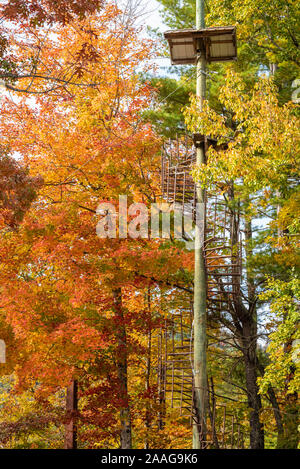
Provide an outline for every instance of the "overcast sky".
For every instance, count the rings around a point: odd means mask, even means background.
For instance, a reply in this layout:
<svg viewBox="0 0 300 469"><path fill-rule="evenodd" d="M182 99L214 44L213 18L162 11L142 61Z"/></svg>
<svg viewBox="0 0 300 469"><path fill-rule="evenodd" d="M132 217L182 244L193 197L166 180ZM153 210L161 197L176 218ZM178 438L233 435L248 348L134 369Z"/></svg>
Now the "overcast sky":
<svg viewBox="0 0 300 469"><path fill-rule="evenodd" d="M140 25L146 27L148 26L152 28L158 28L162 32L166 31L169 28L162 24L162 20L159 13L159 9L161 8L161 4L154 0L136 0L137 2L141 1L142 8L141 6L139 10L142 12L139 22ZM160 75L169 74L170 60L167 58L163 58L159 57L154 61L159 68L158 73ZM129 0L123 0L125 2Z"/></svg>
<svg viewBox="0 0 300 469"><path fill-rule="evenodd" d="M149 1L145 1L146 11L150 13L146 15L145 19L145 23L151 27L160 27L160 29L164 30L165 28L162 23L161 18L159 12L159 10L161 6L156 0L147 0Z"/></svg>

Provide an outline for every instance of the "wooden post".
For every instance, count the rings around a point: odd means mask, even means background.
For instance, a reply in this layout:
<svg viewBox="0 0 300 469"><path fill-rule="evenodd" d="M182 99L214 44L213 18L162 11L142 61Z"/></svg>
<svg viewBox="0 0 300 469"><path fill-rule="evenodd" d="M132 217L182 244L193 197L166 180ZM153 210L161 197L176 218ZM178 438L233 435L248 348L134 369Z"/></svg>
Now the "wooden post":
<svg viewBox="0 0 300 469"><path fill-rule="evenodd" d="M78 407L78 384L76 380L73 380L67 388L66 400L67 422L65 426L65 449L77 449L77 431L76 418L76 414Z"/></svg>
<svg viewBox="0 0 300 469"><path fill-rule="evenodd" d="M195 256L194 279L194 378L195 400L194 398L195 411L198 415L200 426L194 423L193 430L193 449L205 448L206 430L207 396L207 382L206 349L207 345L206 328L206 275L203 245L205 229L205 217L204 213L205 193L199 182L196 182L196 202L203 205L198 212L198 218L200 215L201 220L198 219L195 227ZM197 58L197 96L202 111L206 92L206 58L204 45L199 42L198 46L199 50ZM205 28L204 0L196 0L196 29ZM205 163L205 145L196 148L196 165L199 166Z"/></svg>

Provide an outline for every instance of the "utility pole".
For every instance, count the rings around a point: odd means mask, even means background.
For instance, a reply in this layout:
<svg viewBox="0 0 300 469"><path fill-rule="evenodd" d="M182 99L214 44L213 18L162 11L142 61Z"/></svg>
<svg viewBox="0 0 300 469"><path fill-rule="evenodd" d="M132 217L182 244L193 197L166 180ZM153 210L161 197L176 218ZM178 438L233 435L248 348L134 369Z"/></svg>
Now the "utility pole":
<svg viewBox="0 0 300 469"><path fill-rule="evenodd" d="M194 334L193 367L193 449L202 449L206 448L206 419L208 403L207 371L206 356L207 358L206 307L207 284L204 249L206 216L205 203L206 194L200 183L195 181L196 197L195 255L194 278L194 323L193 330ZM199 103L200 110L203 110L206 93L206 62L220 62L237 60L236 30L234 26L228 26L205 28L204 0L196 0L196 29L185 29L165 32L164 37L168 40L172 65L179 65L195 64L196 57L197 73L196 92ZM206 137L196 133L193 136L196 152L196 165L200 166L206 163L205 156Z"/></svg>
<svg viewBox="0 0 300 469"><path fill-rule="evenodd" d="M197 181L196 184L196 191L198 207L201 209L197 211L197 221L195 231L195 255L194 278L194 386L194 410L198 415L199 422L193 424L193 449L199 449L203 447L200 440L205 439L206 429L207 385L207 376L206 353L207 346L206 327L206 274L203 244L205 233L205 212L204 208L205 198L205 191ZM203 40L198 39L197 62L196 94L199 99L200 109L202 110L206 92L206 58ZM205 29L204 0L196 0L196 29ZM202 146L196 148L196 165L198 166L205 163L205 139Z"/></svg>

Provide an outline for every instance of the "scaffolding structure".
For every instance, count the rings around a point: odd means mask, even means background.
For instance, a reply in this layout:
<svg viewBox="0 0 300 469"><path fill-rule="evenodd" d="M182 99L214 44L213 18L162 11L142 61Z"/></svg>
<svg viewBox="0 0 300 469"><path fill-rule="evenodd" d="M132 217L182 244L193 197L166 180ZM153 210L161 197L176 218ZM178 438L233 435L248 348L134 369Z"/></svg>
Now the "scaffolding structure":
<svg viewBox="0 0 300 469"><path fill-rule="evenodd" d="M217 404L213 388L208 382L208 417L203 434L195 401L193 358L193 303L189 307L171 314L171 318L166 320L158 338L158 385L161 402L168 403L172 409L177 410L179 417L188 418L191 425L197 425L201 434L202 447L227 448L242 448L244 444L243 433L235 415L227 413L226 405ZM239 298L242 272L242 247L238 209L232 205L233 195L229 184L226 189L214 188L206 192L205 203L205 231L203 248L207 281L207 313L214 317L230 311ZM164 201L182 208L182 212L196 213L196 188L191 172L195 163L195 139L186 136L167 141L162 148L161 174L162 196ZM197 135L197 145L203 145L205 153L211 144L216 147L216 142Z"/></svg>
<svg viewBox="0 0 300 469"><path fill-rule="evenodd" d="M157 362L158 366L157 381L161 409L159 417L158 428L163 428L167 411L176 412L179 420L191 426L196 422L199 426L198 415L195 410L192 356L193 341L192 334L192 309L188 308L166 321L156 337L157 343ZM235 413L227 408L226 404L218 404L214 389L213 380L208 385L208 418L206 424L206 433L203 437L204 448L211 449L243 449L245 445L245 435L243 427Z"/></svg>

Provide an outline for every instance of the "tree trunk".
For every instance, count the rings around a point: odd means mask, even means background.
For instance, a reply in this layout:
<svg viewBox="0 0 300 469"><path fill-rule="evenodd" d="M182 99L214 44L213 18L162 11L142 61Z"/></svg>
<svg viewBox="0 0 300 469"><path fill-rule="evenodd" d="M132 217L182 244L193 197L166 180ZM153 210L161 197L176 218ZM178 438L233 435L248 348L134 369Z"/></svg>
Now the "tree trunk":
<svg viewBox="0 0 300 469"><path fill-rule="evenodd" d="M242 339L245 370L246 384L248 403L250 410L250 445L251 449L264 449L264 432L263 425L260 420L260 412L262 408L261 400L257 383L257 358L256 351L257 337L256 322L251 318L243 321L243 335Z"/></svg>
<svg viewBox="0 0 300 469"><path fill-rule="evenodd" d="M77 381L73 380L67 388L66 399L67 422L65 425L65 446L64 444L65 449L77 449L77 437L76 414L78 406L78 386Z"/></svg>
<svg viewBox="0 0 300 469"><path fill-rule="evenodd" d="M116 360L119 383L121 405L120 412L120 449L132 449L131 423L131 418L128 391L128 376L127 353L127 338L122 305L122 297L121 288L117 288L113 292L115 307L116 327L117 343Z"/></svg>
<svg viewBox="0 0 300 469"><path fill-rule="evenodd" d="M282 417L277 399L275 392L272 386L269 386L268 389L267 393L268 399L272 405L272 407L276 424L277 432L277 445L283 434L283 424ZM258 369L262 377L264 374L264 366L260 363L258 363Z"/></svg>
<svg viewBox="0 0 300 469"><path fill-rule="evenodd" d="M250 445L251 449L264 449L264 431L262 423L260 421L260 412L262 408L261 397L260 398L257 382L258 361L257 356L257 321L256 298L256 289L252 270L250 264L253 255L252 222L251 217L245 215L246 263L246 273L248 296L248 310L246 315L242 315L241 319L242 327L242 337L244 361L245 365L246 386L248 398L248 403L250 410ZM247 199L245 204L249 204L249 199Z"/></svg>
<svg viewBox="0 0 300 469"><path fill-rule="evenodd" d="M150 379L151 381L151 364L152 342L151 317L151 305L150 290L149 286L146 296L146 304L147 302L146 308L148 312L148 338L146 364L146 378L145 387L147 394L146 412L145 419L145 423L146 431L144 448L149 450L149 431L151 427L151 415L149 403Z"/></svg>
<svg viewBox="0 0 300 469"><path fill-rule="evenodd" d="M285 387L285 397L284 410L282 411L283 417L283 434L280 435L278 439L277 446L278 449L297 449L299 441L299 433L298 429L299 425L299 411L298 392L288 393L288 386L290 382L294 377L295 371L295 364L290 367L289 373L286 380ZM284 345L284 353L291 353L292 342L291 340Z"/></svg>

